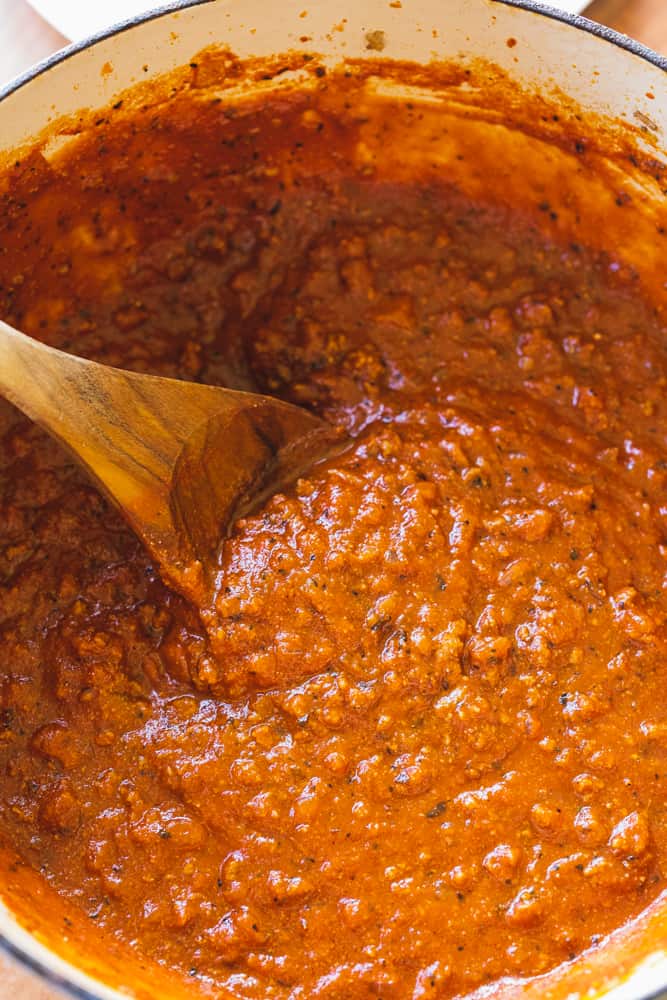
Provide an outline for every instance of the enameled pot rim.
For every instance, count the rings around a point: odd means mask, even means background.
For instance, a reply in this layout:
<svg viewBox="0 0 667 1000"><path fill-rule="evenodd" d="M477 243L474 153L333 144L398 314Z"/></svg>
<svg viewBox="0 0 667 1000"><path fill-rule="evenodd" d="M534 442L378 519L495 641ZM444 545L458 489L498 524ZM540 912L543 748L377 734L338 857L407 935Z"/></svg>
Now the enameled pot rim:
<svg viewBox="0 0 667 1000"><path fill-rule="evenodd" d="M184 9L215 2L217 0L172 0L174 1L120 22L79 41L66 46L23 72L0 88L0 102L25 85L60 63L106 39L130 30L138 25ZM493 2L516 8L564 23L574 28L584 31L633 54L667 73L667 56L662 55L637 40L579 14L571 14L536 0L493 0Z"/></svg>

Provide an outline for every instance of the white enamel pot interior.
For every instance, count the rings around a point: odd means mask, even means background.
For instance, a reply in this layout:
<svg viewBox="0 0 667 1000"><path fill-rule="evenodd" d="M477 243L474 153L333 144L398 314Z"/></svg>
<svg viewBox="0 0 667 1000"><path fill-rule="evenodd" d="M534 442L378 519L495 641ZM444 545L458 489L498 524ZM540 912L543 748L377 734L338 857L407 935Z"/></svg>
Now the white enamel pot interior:
<svg viewBox="0 0 667 1000"><path fill-rule="evenodd" d="M8 86L0 96L0 155L18 150L58 117L110 104L119 91L187 64L201 49L215 44L229 46L238 56L263 56L296 48L321 54L334 63L344 58L378 56L367 48L367 31L384 32L384 57L418 61L487 59L501 67L523 88L547 92L557 85L564 94L586 110L646 131L646 148L655 157L667 158L667 61L639 45L579 17L564 15L526 0L405 0L395 7L384 0L335 0L306 5L303 0L205 0L169 6L62 52ZM0 933L4 947L27 977L61 988L71 996L92 999L165 995L128 981L113 989L52 951L20 924L0 899ZM612 982L585 993L613 1000L645 1000L667 992L667 954L652 943L621 982ZM568 996L582 996L578 988Z"/></svg>

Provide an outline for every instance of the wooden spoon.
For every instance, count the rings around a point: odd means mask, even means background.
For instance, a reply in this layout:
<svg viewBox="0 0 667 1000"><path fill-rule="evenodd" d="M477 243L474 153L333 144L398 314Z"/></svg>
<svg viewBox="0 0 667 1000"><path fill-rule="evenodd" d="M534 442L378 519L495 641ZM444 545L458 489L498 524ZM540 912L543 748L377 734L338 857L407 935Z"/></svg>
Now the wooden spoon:
<svg viewBox="0 0 667 1000"><path fill-rule="evenodd" d="M267 396L125 371L79 358L35 341L0 320L0 392L69 449L117 505L160 566L163 577L192 600L203 601L216 570L219 545L234 521L330 451L335 435L326 423L297 407Z"/></svg>

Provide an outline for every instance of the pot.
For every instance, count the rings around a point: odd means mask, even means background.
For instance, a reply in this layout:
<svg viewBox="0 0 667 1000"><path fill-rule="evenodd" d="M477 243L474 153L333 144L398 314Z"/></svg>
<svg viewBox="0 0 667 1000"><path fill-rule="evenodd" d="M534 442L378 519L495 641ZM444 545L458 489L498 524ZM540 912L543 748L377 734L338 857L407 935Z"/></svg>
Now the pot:
<svg viewBox="0 0 667 1000"><path fill-rule="evenodd" d="M422 156L426 134L449 115L458 127L430 146L435 170L446 164L454 181L468 193L523 207L537 204L548 190L551 201L542 226L562 234L583 226L586 241L602 250L613 248L629 265L641 265L646 287L664 302L664 232L667 228L667 209L661 183L667 152L666 60L629 39L576 16L568 16L528 0L412 0L394 4L379 0L313 5L304 13L303 0L283 0L269 11L264 0L247 0L241 5L218 0L193 0L161 9L64 50L9 85L0 95L0 162L14 160L40 136L45 155L54 155L71 138L73 118L87 123L91 109L107 107L128 87L151 84L189 64L197 53L211 46L227 46L241 59L297 49L317 54L332 66L344 59L392 59L470 67L468 76L443 74L435 85L389 78L368 85L392 93L408 91L426 107L423 132L396 144L391 167L396 176ZM93 1000L190 996L156 969L119 953L95 954L94 943L79 940L76 932L55 937L48 929L48 889L37 875L15 884L9 857L0 854L0 933L4 949L37 978L60 987L70 996ZM667 896L661 897L629 927L620 930L594 955L582 956L557 975L550 974L528 986L505 984L497 996L604 996L610 1000L647 1000L667 993ZM633 212L626 210L628 191L633 199ZM295 85L289 78L274 85Z"/></svg>

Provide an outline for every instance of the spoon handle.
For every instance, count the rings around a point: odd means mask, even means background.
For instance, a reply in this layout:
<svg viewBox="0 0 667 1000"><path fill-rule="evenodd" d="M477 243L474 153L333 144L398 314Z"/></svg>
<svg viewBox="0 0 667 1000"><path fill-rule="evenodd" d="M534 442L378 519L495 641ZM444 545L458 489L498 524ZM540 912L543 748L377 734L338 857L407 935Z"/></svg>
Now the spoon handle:
<svg viewBox="0 0 667 1000"><path fill-rule="evenodd" d="M32 339L0 319L0 392L34 421L44 423L54 433L64 417L63 409L68 406L68 377L76 379L78 371L85 364L83 360L64 353Z"/></svg>
<svg viewBox="0 0 667 1000"><path fill-rule="evenodd" d="M119 370L65 353L33 339L0 320L0 392L25 414L59 440L86 467L107 495L120 507L151 549L166 552L177 535L181 540L178 553L179 561L195 560L195 554L187 550L187 539L170 506L170 487L174 466L198 416L203 424L208 416L207 408L188 398L187 419L180 423L177 414L183 410L184 383ZM200 386L199 393L205 393L208 387Z"/></svg>
<svg viewBox="0 0 667 1000"><path fill-rule="evenodd" d="M169 411L168 387L171 381L119 370L66 353L32 339L0 320L0 392L35 422L55 436L81 459L120 503L126 490L119 480L131 475L132 479L149 484L164 477L165 470L173 465L187 435L178 435L175 420L161 419L160 408ZM153 382L163 384L150 387L150 392L141 391ZM176 396L181 383L173 383L177 387Z"/></svg>

